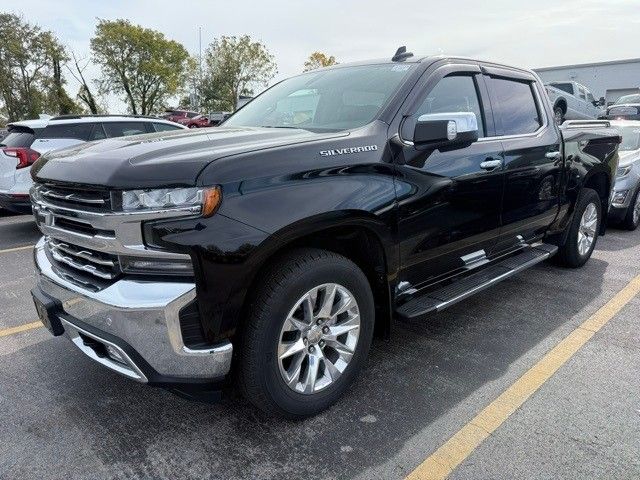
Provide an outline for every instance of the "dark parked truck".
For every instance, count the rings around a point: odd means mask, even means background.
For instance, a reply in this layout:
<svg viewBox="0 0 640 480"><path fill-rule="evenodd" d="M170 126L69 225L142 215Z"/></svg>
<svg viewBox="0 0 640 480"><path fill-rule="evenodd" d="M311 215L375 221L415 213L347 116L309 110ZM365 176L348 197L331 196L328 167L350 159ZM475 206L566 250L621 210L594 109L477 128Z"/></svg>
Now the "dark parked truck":
<svg viewBox="0 0 640 480"><path fill-rule="evenodd" d="M539 78L530 71L465 59L441 57L416 58L400 49L392 59L340 65L307 73L279 82L238 111L219 128L107 140L45 155L34 165L33 211L44 236L35 248L38 281L33 293L39 315L54 335L64 335L93 360L128 377L189 395L233 384L253 403L268 412L295 418L316 414L336 401L360 373L375 335L389 336L395 321L427 321L430 315L550 257L566 267L580 267L590 258L599 234L603 234L618 162L619 135L606 121L568 122L559 129Z"/></svg>

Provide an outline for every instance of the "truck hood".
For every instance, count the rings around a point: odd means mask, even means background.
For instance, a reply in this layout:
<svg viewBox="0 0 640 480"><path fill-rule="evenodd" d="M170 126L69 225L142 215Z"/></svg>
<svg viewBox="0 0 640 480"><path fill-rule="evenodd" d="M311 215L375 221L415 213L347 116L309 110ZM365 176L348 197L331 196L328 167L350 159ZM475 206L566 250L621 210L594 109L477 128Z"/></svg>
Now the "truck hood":
<svg viewBox="0 0 640 480"><path fill-rule="evenodd" d="M33 165L32 174L34 180L42 182L60 182L85 185L96 185L112 188L150 188L163 186L194 186L200 172L210 163L218 159L241 153L245 153L307 142L326 140L333 138L347 136L349 132L316 133L301 129L236 127L217 127L204 130L184 130L110 139L96 142L91 142L45 154Z"/></svg>

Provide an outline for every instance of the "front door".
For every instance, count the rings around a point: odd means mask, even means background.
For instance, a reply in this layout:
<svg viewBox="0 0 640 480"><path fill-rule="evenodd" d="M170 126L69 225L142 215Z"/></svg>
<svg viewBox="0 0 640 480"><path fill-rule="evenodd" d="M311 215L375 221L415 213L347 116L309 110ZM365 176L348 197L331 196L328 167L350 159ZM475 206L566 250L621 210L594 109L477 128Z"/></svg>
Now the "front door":
<svg viewBox="0 0 640 480"><path fill-rule="evenodd" d="M503 191L503 155L500 141L479 141L465 147L450 151L441 151L437 149L422 149L403 140L403 159L398 166L398 175L396 184L398 201L398 235L400 242L401 280L418 289L448 274L482 264L484 259L492 253L499 235L501 202ZM494 127L479 69L476 71L450 72L424 93L402 125L400 134L403 139L412 138L412 131L419 116L430 113L461 112L472 112L477 116L480 136L487 140L487 135Z"/></svg>

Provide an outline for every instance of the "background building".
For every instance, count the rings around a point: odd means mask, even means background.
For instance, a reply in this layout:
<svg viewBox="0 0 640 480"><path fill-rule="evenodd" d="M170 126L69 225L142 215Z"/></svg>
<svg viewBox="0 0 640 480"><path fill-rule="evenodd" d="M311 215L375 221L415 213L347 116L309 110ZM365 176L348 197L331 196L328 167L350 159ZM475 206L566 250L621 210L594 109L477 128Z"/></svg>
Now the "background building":
<svg viewBox="0 0 640 480"><path fill-rule="evenodd" d="M608 105L619 97L627 94L640 92L640 58L632 59L561 66L534 69L545 83L557 81L564 81L571 80L585 85L593 94L595 98L605 97Z"/></svg>

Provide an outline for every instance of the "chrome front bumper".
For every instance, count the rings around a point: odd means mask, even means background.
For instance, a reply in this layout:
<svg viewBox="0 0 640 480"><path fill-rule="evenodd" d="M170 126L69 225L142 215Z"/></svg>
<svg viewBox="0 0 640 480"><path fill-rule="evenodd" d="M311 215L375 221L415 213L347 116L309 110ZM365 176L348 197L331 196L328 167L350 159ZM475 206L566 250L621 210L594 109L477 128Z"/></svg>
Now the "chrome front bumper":
<svg viewBox="0 0 640 480"><path fill-rule="evenodd" d="M195 284L182 282L161 282L127 279L118 280L110 286L97 292L88 291L66 280L57 274L45 251L43 238L35 246L34 257L36 266L37 286L43 293L59 302L63 306L60 315L67 337L92 359L117 372L142 382L156 382L160 379L169 378L173 381L186 380L221 379L230 371L232 353L232 345L229 341L201 350L190 349L184 345L179 322L179 310L195 299ZM99 354L90 345L94 339L108 349L110 345L115 357L120 356L119 362Z"/></svg>

